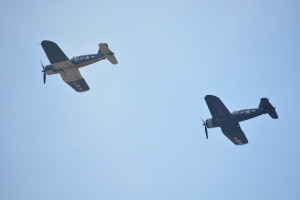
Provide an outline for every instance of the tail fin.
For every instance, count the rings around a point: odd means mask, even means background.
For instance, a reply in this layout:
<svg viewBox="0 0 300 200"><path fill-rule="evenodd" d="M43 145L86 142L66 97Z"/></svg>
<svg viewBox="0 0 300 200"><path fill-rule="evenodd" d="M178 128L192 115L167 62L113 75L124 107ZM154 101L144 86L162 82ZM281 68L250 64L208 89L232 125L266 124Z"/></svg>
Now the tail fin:
<svg viewBox="0 0 300 200"><path fill-rule="evenodd" d="M272 106L273 105L269 102L268 98L261 98L260 105L259 103L259 108L265 110L273 119L277 119L278 117L278 116L275 110L276 108Z"/></svg>
<svg viewBox="0 0 300 200"><path fill-rule="evenodd" d="M114 53L109 49L107 44L105 43L100 43L99 45L99 49L98 54L102 55L100 56L105 56L105 58L106 58L113 64L118 64L118 62L114 55Z"/></svg>

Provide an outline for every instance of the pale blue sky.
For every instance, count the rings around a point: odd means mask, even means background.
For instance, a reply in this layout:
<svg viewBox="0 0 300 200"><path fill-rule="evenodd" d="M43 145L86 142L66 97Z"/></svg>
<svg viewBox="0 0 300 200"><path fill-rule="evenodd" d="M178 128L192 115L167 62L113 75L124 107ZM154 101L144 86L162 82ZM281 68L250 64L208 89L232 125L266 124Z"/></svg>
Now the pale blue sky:
<svg viewBox="0 0 300 200"><path fill-rule="evenodd" d="M195 1L191 0L173 1L156 0L152 1L10 1L2 1L0 9L1 76L0 83L1 94L0 159L0 200L96 199L115 200L144 200L255 199L300 199L300 193L300 144L299 117L300 107L299 64L300 36L300 2L295 0L269 1L260 0L238 1ZM119 61L119 65L112 65L107 61L102 61L81 69L81 74L92 89L86 93L77 93L62 81L59 75L47 76L47 84L43 85L40 60L46 65L50 63L39 43L43 40L51 40L57 43L68 57L98 52L98 43L107 42ZM243 146L235 146L224 136L219 128L209 129L209 140L206 140L201 120L211 117L205 101L200 99L210 93L221 98L229 110L257 107L261 97L268 97L277 110L280 119L274 120L266 115L240 123L250 143Z"/></svg>

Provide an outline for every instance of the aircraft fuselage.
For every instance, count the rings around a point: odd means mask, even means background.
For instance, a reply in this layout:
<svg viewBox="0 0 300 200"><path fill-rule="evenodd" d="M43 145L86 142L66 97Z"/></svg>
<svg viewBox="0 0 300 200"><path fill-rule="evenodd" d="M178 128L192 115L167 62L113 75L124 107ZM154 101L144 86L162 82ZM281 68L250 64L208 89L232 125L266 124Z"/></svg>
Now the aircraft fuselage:
<svg viewBox="0 0 300 200"><path fill-rule="evenodd" d="M228 118L218 119L214 118L210 118L206 120L207 128L210 128L219 127L226 124L230 122L239 122L247 120L267 113L266 110L258 108L254 109L245 109L232 112L230 117Z"/></svg>
<svg viewBox="0 0 300 200"><path fill-rule="evenodd" d="M104 54L103 56L98 54L88 54L90 55L85 55L74 57L72 59L61 62L54 63L50 65L45 66L45 73L48 75L57 74L63 71L68 68L78 68L86 66L92 64L101 60L105 59L105 58Z"/></svg>

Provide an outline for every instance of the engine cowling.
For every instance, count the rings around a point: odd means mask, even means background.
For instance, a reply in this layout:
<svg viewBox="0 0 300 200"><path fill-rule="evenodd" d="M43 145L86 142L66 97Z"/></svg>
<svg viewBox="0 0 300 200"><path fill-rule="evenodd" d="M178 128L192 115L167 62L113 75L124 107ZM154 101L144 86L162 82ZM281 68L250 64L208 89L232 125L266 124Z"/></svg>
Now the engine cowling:
<svg viewBox="0 0 300 200"><path fill-rule="evenodd" d="M212 118L208 119L207 118L206 123L207 127L210 128L219 127L219 123L218 123Z"/></svg>
<svg viewBox="0 0 300 200"><path fill-rule="evenodd" d="M56 71L52 65L48 65L46 66L45 67L44 71L47 75L56 74L58 73L57 70Z"/></svg>

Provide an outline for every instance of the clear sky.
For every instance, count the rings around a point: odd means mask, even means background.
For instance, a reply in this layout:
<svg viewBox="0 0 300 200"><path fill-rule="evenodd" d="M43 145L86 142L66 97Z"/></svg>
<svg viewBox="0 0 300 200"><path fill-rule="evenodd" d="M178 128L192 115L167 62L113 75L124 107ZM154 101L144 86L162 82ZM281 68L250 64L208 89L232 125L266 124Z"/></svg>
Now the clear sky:
<svg viewBox="0 0 300 200"><path fill-rule="evenodd" d="M257 199L300 199L300 133L299 126L300 98L299 71L300 59L300 2L296 0L218 0L198 1L194 0L108 1L33 1L3 0L0 9L1 96L0 113L0 200L63 200L67 199L142 200ZM68 57L98 52L98 43L106 42L115 54L120 64L114 66L105 60L81 69L81 73L91 89L84 93L78 93L64 83L59 75L47 76L47 84L43 85L40 60L47 66L49 62L40 44L43 39L56 42ZM229 110L258 107L260 98L267 97L277 109L279 119L275 120L265 115L240 123L249 141L248 145L236 146L224 136L219 128L209 129L209 137L207 141L201 119L211 118L210 113L203 98L207 93L220 97Z"/></svg>

